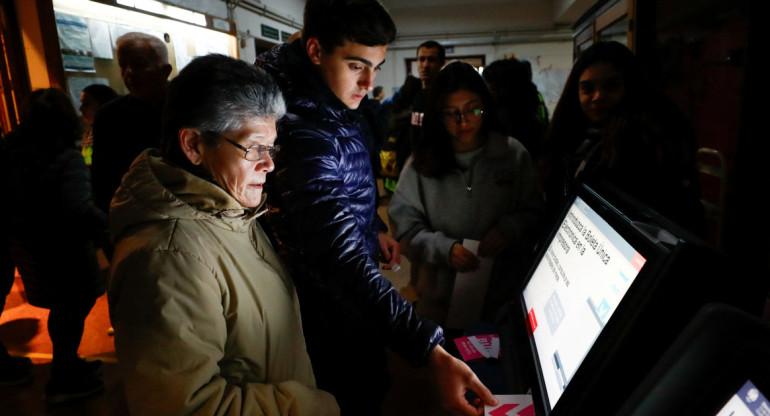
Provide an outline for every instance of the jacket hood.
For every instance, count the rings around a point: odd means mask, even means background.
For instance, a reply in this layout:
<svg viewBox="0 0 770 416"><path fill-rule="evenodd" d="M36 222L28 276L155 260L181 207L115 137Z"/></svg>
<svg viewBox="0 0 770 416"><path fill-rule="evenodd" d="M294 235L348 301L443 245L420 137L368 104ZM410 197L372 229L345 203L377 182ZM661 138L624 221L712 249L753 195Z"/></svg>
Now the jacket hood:
<svg viewBox="0 0 770 416"><path fill-rule="evenodd" d="M148 149L138 156L123 179L113 198L110 209L110 230L115 241L119 239L125 231L134 226L149 222L173 219L212 221L218 226L230 230L244 232L249 229L252 221L265 211L261 209L266 198L266 194L262 195L261 204L256 208L246 208L219 186L176 166L164 160L157 149Z"/></svg>
<svg viewBox="0 0 770 416"><path fill-rule="evenodd" d="M290 44L282 44L271 49L258 56L255 65L267 71L279 85L289 108L291 112L296 112L297 107L304 107L310 111L323 109L335 112L345 112L350 110L331 90L324 81L302 47L302 43L299 38Z"/></svg>

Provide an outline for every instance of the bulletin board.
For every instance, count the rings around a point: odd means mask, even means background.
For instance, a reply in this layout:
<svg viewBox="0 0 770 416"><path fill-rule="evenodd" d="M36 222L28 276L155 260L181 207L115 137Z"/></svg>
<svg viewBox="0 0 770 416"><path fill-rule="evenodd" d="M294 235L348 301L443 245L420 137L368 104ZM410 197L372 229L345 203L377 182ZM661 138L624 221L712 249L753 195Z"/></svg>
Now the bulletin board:
<svg viewBox="0 0 770 416"><path fill-rule="evenodd" d="M110 6L89 2L87 9L79 9L77 0L57 0L54 4L56 23L68 90L75 106L79 107L80 94L83 88L91 84L101 84L108 85L120 94L128 94L122 80L116 54L116 39L127 32L143 32L154 36L162 40L168 49L169 62L172 66L171 79L195 57L213 53L219 53L237 58L237 38L231 34L177 21L125 10Z"/></svg>

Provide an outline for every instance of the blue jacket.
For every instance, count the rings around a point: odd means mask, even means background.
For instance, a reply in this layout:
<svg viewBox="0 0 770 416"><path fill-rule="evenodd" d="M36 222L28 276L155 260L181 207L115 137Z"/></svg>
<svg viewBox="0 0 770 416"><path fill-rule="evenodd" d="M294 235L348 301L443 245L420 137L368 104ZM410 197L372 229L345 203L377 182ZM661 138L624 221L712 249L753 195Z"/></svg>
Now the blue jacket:
<svg viewBox="0 0 770 416"><path fill-rule="evenodd" d="M319 76L301 46L300 41L274 48L259 57L256 64L269 72L280 85L287 103L287 115L279 124L277 144L281 146L274 173L268 178L268 203L278 211L268 216L279 241L279 247L296 283L304 315L310 312L328 315L327 321L363 339L389 346L413 364L421 364L436 345L443 341L442 330L435 323L418 318L413 309L379 272L377 258L379 251L377 233L386 229L376 213L376 186L369 157L372 141L366 122L358 111L348 109L333 93ZM310 350L312 339L311 334L308 340Z"/></svg>

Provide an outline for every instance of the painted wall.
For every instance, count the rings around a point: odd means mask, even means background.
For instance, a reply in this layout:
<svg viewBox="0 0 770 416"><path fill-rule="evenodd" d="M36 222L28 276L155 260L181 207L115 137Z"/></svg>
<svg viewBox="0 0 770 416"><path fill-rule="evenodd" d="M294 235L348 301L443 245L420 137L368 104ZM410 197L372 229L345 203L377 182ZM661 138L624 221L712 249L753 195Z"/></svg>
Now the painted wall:
<svg viewBox="0 0 770 416"><path fill-rule="evenodd" d="M236 8L233 13L233 19L235 22L239 40L239 58L247 62L254 63L256 55L255 41L260 41L274 43L278 43L273 39L263 37L261 31L261 25L266 25L270 27L286 33L293 33L299 30L297 27L290 26L241 8ZM282 16L293 19L297 22L297 26L301 26L302 18L302 4L297 14L282 14Z"/></svg>
<svg viewBox="0 0 770 416"><path fill-rule="evenodd" d="M19 20L19 25L21 29L30 82L32 90L51 87L45 56L42 36L38 19L38 14L36 3L31 1L22 1L16 0L16 8Z"/></svg>
<svg viewBox="0 0 770 416"><path fill-rule="evenodd" d="M278 41L262 36L261 25L266 25L281 32L294 33L301 27L305 0L251 0L250 3L259 6L260 10L266 10L279 15L295 24L286 24L253 12L241 7L236 7L232 12L228 11L226 3L221 0L164 0L169 3L173 3L186 8L202 12L225 19L231 17L235 23L239 42L238 50L239 58L247 62L254 62L256 55L255 40L264 42L277 43Z"/></svg>
<svg viewBox="0 0 770 416"><path fill-rule="evenodd" d="M504 57L513 57L517 59L529 61L532 65L533 81L542 95L551 115L560 97L567 78L572 67L572 41L563 41L561 42L537 43L510 45L505 45L499 48L498 59L500 58L499 52L502 52Z"/></svg>

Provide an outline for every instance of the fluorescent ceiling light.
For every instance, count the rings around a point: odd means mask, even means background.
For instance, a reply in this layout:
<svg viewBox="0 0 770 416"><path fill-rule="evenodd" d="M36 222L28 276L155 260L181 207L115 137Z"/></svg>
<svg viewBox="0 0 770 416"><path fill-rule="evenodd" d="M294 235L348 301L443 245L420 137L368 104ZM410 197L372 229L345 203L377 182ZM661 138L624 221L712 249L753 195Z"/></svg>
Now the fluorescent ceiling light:
<svg viewBox="0 0 770 416"><path fill-rule="evenodd" d="M166 16L201 26L206 26L206 19L204 14L199 13L173 6L165 4L155 0L117 0L117 3L124 6L131 7L153 13Z"/></svg>

